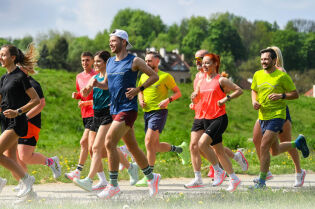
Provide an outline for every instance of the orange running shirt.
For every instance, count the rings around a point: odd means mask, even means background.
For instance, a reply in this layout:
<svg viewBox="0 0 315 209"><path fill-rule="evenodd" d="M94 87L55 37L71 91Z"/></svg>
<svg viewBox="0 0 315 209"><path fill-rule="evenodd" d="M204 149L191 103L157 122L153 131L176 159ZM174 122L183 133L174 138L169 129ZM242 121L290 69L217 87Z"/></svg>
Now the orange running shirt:
<svg viewBox="0 0 315 209"><path fill-rule="evenodd" d="M195 119L203 119L203 114L202 110L201 103L200 101L196 104L194 104L195 115ZM194 89L195 91L200 80L204 79L205 77L204 73L198 72L195 77L194 82Z"/></svg>
<svg viewBox="0 0 315 209"><path fill-rule="evenodd" d="M203 118L208 119L214 119L226 114L225 108L225 104L221 106L218 106L217 102L226 96L226 95L222 90L219 83L219 78L221 77L218 73L218 75L211 80L212 81L207 81L207 79L203 79L200 84L200 99L199 103L201 103L201 107L203 112Z"/></svg>

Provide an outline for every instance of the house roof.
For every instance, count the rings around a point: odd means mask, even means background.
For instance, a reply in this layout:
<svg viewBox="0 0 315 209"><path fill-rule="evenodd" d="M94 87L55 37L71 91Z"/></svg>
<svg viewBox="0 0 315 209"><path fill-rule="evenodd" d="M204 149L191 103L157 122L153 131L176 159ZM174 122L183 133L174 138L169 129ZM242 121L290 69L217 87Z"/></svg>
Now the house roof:
<svg viewBox="0 0 315 209"><path fill-rule="evenodd" d="M311 89L307 91L304 95L305 96L313 97L313 88L311 88Z"/></svg>

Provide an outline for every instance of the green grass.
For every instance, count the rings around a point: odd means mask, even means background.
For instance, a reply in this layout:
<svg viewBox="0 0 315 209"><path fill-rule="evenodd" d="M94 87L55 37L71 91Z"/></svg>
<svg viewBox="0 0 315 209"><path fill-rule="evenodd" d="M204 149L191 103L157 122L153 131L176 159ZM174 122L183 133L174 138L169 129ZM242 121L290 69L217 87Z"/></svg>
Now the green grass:
<svg viewBox="0 0 315 209"><path fill-rule="evenodd" d="M42 116L42 128L38 145L36 150L48 156L58 155L61 160L64 172L74 169L78 161L80 147L79 143L83 130L82 120L80 116L80 109L78 108L77 101L71 98L71 94L75 89L75 78L76 74L65 71L59 70L38 69L39 73L33 77L41 83L46 99L46 106L43 111ZM229 119L229 125L223 137L224 144L234 150L241 147L245 149L245 154L250 163L249 174L258 174L259 166L253 143L248 139L252 139L252 129L257 117L257 113L251 106L250 91L244 91L243 95L227 104L227 111ZM183 97L169 105L169 114L165 129L161 135L160 139L169 143L177 145L183 141L190 142L190 131L193 120L194 114L188 107L190 100L190 96L192 89L192 84L179 84ZM302 96L298 100L288 101L292 120L292 134L294 138L301 132L307 137L310 149L314 150L315 146L315 107L314 105L315 99ZM161 173L163 177L191 177L193 173L191 165L186 166L180 165L180 159L173 153L162 153L157 155L155 170ZM294 173L294 166L286 153L276 157L272 157L271 166L272 173ZM45 166L35 165L29 165L29 172L35 175L37 182L54 182L50 169ZM144 129L143 112L139 107L138 119L135 123L135 132L138 143L143 150L145 150L144 141ZM310 157L306 159L301 159L302 168L309 170L315 171L314 161L313 159L315 155L313 150ZM9 183L13 183L14 181L6 170L0 166L0 176L9 179ZM207 173L208 162L203 161L203 176ZM82 174L86 176L90 162L89 159ZM237 165L233 162L236 173L243 173ZM120 176L121 179L129 178L125 170ZM4 69L0 69L0 74L5 73ZM66 181L63 176L60 181Z"/></svg>

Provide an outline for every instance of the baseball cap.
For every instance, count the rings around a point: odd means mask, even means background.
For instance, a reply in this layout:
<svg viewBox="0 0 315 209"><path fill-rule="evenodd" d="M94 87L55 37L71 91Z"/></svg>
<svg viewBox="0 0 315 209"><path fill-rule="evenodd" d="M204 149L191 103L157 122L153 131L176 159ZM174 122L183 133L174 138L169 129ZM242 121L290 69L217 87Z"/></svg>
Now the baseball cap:
<svg viewBox="0 0 315 209"><path fill-rule="evenodd" d="M129 49L133 47L129 42L128 37L128 33L125 31L120 29L116 29L110 34L110 38L112 36L116 36L121 38L122 39L123 39L127 41L127 45L126 49Z"/></svg>

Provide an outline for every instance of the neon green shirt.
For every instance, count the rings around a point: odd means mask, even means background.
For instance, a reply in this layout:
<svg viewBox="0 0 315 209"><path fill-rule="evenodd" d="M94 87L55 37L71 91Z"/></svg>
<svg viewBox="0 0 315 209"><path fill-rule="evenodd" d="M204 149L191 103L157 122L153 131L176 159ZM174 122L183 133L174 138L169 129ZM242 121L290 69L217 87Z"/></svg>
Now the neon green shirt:
<svg viewBox="0 0 315 209"><path fill-rule="evenodd" d="M282 93L291 92L297 89L296 88L292 80L288 74L276 69L275 71L269 74L264 71L266 70L261 70L257 71L254 75L252 84L251 89L257 92L257 100L261 105L259 112L259 120L270 120L276 118L286 119L286 101L282 99L277 100L273 101L269 99L269 95L273 93Z"/></svg>
<svg viewBox="0 0 315 209"><path fill-rule="evenodd" d="M176 85L174 78L168 73L159 70L158 72L159 80L152 85L147 88L143 91L144 101L147 105L143 108L144 112L148 112L153 110L157 110L162 109L158 106L160 102L168 97L168 90L173 88L177 86ZM140 78L140 80L137 86L141 86L149 77L147 75L143 73Z"/></svg>

